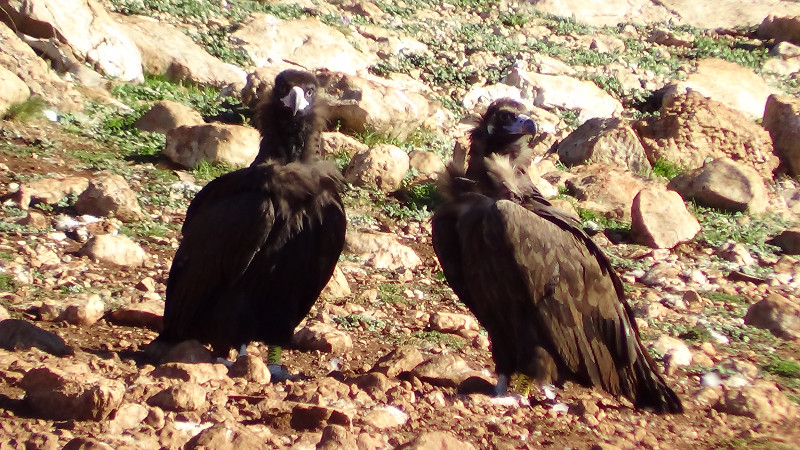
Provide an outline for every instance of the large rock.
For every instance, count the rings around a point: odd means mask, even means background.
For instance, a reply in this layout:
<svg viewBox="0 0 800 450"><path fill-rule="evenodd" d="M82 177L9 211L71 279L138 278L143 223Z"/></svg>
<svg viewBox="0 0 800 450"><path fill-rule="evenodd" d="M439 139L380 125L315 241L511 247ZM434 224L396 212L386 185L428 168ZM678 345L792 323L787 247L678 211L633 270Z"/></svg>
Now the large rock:
<svg viewBox="0 0 800 450"><path fill-rule="evenodd" d="M439 128L449 119L449 115L433 98L433 93L426 85L405 75L398 75L390 79L382 78L369 74L356 75L341 73L330 73L320 76L326 84L325 93L330 100L329 111L329 120L339 120L344 128L360 133L373 132L397 138L402 140L419 128Z"/></svg>
<svg viewBox="0 0 800 450"><path fill-rule="evenodd" d="M259 450L266 450L273 447L264 442L262 438L246 428L245 426L237 424L233 425L218 423L202 431L187 442L184 448L188 450L201 449L230 450L246 449Z"/></svg>
<svg viewBox="0 0 800 450"><path fill-rule="evenodd" d="M777 336L786 339L795 340L800 339L800 302L796 299L783 296L774 292L769 294L766 298L750 306L744 318L745 323L759 328L766 329Z"/></svg>
<svg viewBox="0 0 800 450"><path fill-rule="evenodd" d="M56 39L67 46L102 74L125 81L143 81L143 75L141 54L136 46L104 9L101 3L94 0L35 0L27 1L3 0L0 4L7 18L11 19L14 24L14 29L29 36Z"/></svg>
<svg viewBox="0 0 800 450"><path fill-rule="evenodd" d="M21 209L28 209L32 203L41 202L51 205L57 204L70 195L78 195L84 191L89 185L89 181L86 177L72 176L67 177L55 178L44 178L24 183L14 195L14 199L18 204Z"/></svg>
<svg viewBox="0 0 800 450"><path fill-rule="evenodd" d="M90 181L87 187L79 196L74 206L76 211L80 214L87 214L99 217L112 216L126 222L140 221L144 216L141 210L136 193L131 189L127 181L121 175L107 172L98 174Z"/></svg>
<svg viewBox="0 0 800 450"><path fill-rule="evenodd" d="M791 16L800 14L800 6L793 2L774 0L754 2L741 2L737 0L722 0L714 2L700 2L685 0L663 0L656 2L648 0L619 0L586 2L581 0L538 0L532 3L537 10L559 16L567 15L580 22L595 26L615 26L621 23L633 22L639 24L664 23L686 24L701 28L730 28L752 26L758 24L770 14Z"/></svg>
<svg viewBox="0 0 800 450"><path fill-rule="evenodd" d="M587 163L602 163L622 167L637 173L645 174L650 172L651 167L638 136L628 124L617 118L594 118L585 122L558 144L559 161L569 166Z"/></svg>
<svg viewBox="0 0 800 450"><path fill-rule="evenodd" d="M388 144L380 144L354 155L345 171L344 175L347 182L360 186L371 185L386 192L394 191L399 187L410 166L408 153L396 146Z"/></svg>
<svg viewBox="0 0 800 450"><path fill-rule="evenodd" d="M330 324L319 322L314 322L308 324L299 330L292 338L292 342L295 347L302 350L316 350L328 353L344 353L353 348L353 343L350 335Z"/></svg>
<svg viewBox="0 0 800 450"><path fill-rule="evenodd" d="M201 125L205 123L201 115L197 111L192 108L177 102L169 100L162 100L151 107L149 111L140 117L134 124L136 128L143 131L154 132L165 134L172 129L182 126L186 126Z"/></svg>
<svg viewBox="0 0 800 450"><path fill-rule="evenodd" d="M43 98L48 104L56 106L62 110L71 111L83 109L84 101L82 96L78 93L73 84L63 81L31 47L20 39L6 24L0 23L0 66L12 72L24 82L32 94ZM7 16L0 14L0 22Z"/></svg>
<svg viewBox="0 0 800 450"><path fill-rule="evenodd" d="M31 92L26 83L14 73L8 70L4 67L0 66L0 84L4 89L0 92L0 117L4 116L10 106L24 102L30 97Z"/></svg>
<svg viewBox="0 0 800 450"><path fill-rule="evenodd" d="M290 61L309 69L325 69L352 74L366 69L377 61L377 56L364 53L354 48L340 31L314 18L309 18L294 20L283 20L268 14L254 13L231 36L247 54L257 67L272 65L281 60Z"/></svg>
<svg viewBox="0 0 800 450"><path fill-rule="evenodd" d="M207 391L195 382L185 382L178 385L169 387L157 393L148 399L147 403L152 406L156 406L168 411L194 411L199 410L207 406L206 397Z"/></svg>
<svg viewBox="0 0 800 450"><path fill-rule="evenodd" d="M367 264L379 269L397 270L402 268L407 270L412 269L420 265L422 261L413 249L400 243L394 234L373 232L347 232L345 248L347 252L356 254L367 260Z"/></svg>
<svg viewBox="0 0 800 450"><path fill-rule="evenodd" d="M87 256L93 260L114 265L128 267L138 267L143 265L147 258L147 254L144 249L131 239L123 235L100 235L92 237L81 249L80 253Z"/></svg>
<svg viewBox="0 0 800 450"><path fill-rule="evenodd" d="M581 123L589 119L597 117L605 118L615 116L622 112L623 107L620 102L601 89L594 83L567 76L555 75L546 75L526 71L521 67L513 67L503 81L506 84L516 87L521 90L523 99L529 99L535 106L547 109L560 108L580 111L578 119Z"/></svg>
<svg viewBox="0 0 800 450"><path fill-rule="evenodd" d="M642 180L629 172L608 166L604 164L593 164L574 168L571 172L575 175L566 181L566 185L570 191L580 202L582 208L596 211L605 214L612 218L629 221L631 217L631 209L634 197L646 185Z"/></svg>
<svg viewBox="0 0 800 450"><path fill-rule="evenodd" d="M631 230L634 237L637 242L653 248L672 248L678 244L692 239L701 229L700 225L697 219L689 213L680 195L672 191L668 191L660 187L647 187L639 191L633 201L631 213Z"/></svg>
<svg viewBox="0 0 800 450"><path fill-rule="evenodd" d="M693 169L699 167L709 158L728 157L754 167L763 176L770 177L778 164L778 159L774 154L768 134L764 129L737 111L695 92L691 92L686 95L674 97L660 109L659 115L636 123L636 127L650 162L662 160L670 162L685 169Z"/></svg>
<svg viewBox="0 0 800 450"><path fill-rule="evenodd" d="M260 135L258 131L249 127L214 123L210 124L191 126L182 126L168 131L164 153L170 160L187 168L193 168L201 161L216 163L222 162L234 166L245 166L251 164L258 152L260 141Z"/></svg>
<svg viewBox="0 0 800 450"><path fill-rule="evenodd" d="M164 75L173 82L189 81L194 84L221 87L228 85L243 86L246 79L246 72L237 66L223 62L210 54L182 31L164 21L148 17L138 16L114 15L121 24L121 28L134 42L141 53L143 66L146 72L151 74Z"/></svg>
<svg viewBox="0 0 800 450"><path fill-rule="evenodd" d="M775 152L783 161L792 176L800 175L800 100L787 96L771 95L766 103L762 125L770 134L774 147Z"/></svg>
<svg viewBox="0 0 800 450"><path fill-rule="evenodd" d="M737 64L720 59L710 58L699 61L696 72L691 74L685 79L670 87L665 96L665 102L669 102L671 97L677 95L685 95L689 90L710 98L742 113L752 120L763 117L766 100L775 90L766 83L763 78L751 70Z"/></svg>
<svg viewBox="0 0 800 450"><path fill-rule="evenodd" d="M670 181L669 188L678 191L683 198L692 198L702 205L728 211L748 211L755 214L764 212L768 204L768 197L762 177L752 168L728 158L719 158L707 162L700 168L677 176Z"/></svg>
<svg viewBox="0 0 800 450"><path fill-rule="evenodd" d="M126 388L121 381L102 378L92 374L90 368L85 365L76 365L73 370L65 371L52 368L38 368L28 371L21 380L20 385L25 391L24 401L37 417L56 420L103 420L120 405Z"/></svg>
<svg viewBox="0 0 800 450"><path fill-rule="evenodd" d="M723 387L723 392L718 401L713 407L717 410L730 414L748 417L755 419L760 423L777 422L788 420L796 420L798 412L796 405L784 395L775 383L767 380L757 380L753 386L741 386Z"/></svg>
<svg viewBox="0 0 800 450"><path fill-rule="evenodd" d="M464 442L453 435L445 431L434 431L428 432L426 431L421 433L411 441L399 448L403 450L475 450L474 446L468 442Z"/></svg>

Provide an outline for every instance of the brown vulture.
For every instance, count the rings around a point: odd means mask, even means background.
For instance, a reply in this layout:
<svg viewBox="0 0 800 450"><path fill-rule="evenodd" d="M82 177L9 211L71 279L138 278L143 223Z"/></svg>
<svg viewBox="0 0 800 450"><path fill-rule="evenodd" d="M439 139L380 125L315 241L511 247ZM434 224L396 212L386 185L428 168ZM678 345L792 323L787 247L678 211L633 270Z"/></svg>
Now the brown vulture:
<svg viewBox="0 0 800 450"><path fill-rule="evenodd" d="M216 355L227 355L231 348L240 349L241 355L250 341L261 341L270 346L268 361L274 380L290 376L280 365L281 347L289 344L295 328L307 314L331 276L344 245L346 220L340 193L343 184L339 170L331 163L317 161L321 123L316 96L318 81L311 73L287 69L277 76L270 97L257 108L255 123L262 136L259 153L250 166L221 176L208 183L196 196L188 208L182 231L183 237L174 258L167 283L163 330L155 341L169 343L192 339L211 345Z"/></svg>
<svg viewBox="0 0 800 450"><path fill-rule="evenodd" d="M530 151L524 151L520 141L524 135L535 134L536 126L518 101L503 98L492 103L471 135L470 153L466 169L450 166L445 187L448 200L436 210L432 220L434 248L450 286L488 332L498 378L496 394L505 394L510 377L517 372L542 384L559 383L569 380L588 386L597 386L611 393L629 398L635 407L661 413L678 413L683 411L679 398L667 385L641 342L631 309L624 299L623 286L601 249L584 233L577 220L551 205L536 189L526 171L530 160Z"/></svg>

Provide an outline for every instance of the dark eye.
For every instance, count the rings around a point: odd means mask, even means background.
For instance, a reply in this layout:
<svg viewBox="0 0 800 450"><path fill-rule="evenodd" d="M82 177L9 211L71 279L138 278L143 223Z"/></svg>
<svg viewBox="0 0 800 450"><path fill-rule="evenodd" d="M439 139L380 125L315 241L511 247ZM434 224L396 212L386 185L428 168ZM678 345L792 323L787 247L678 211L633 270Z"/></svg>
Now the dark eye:
<svg viewBox="0 0 800 450"><path fill-rule="evenodd" d="M512 113L511 113L507 111L503 111L499 113L498 117L499 121L505 123L510 122L513 120Z"/></svg>
<svg viewBox="0 0 800 450"><path fill-rule="evenodd" d="M315 91L314 88L310 88L306 90L305 95L307 97L312 97L315 95Z"/></svg>

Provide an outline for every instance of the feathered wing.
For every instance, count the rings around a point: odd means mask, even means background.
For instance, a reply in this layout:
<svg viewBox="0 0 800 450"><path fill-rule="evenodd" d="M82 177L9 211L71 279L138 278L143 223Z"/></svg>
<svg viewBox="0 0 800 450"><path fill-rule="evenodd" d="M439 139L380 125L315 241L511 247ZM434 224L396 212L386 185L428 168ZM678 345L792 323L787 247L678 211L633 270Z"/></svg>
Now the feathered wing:
<svg viewBox="0 0 800 450"><path fill-rule="evenodd" d="M174 258L167 283L166 300L162 340L175 341L193 338L205 341L219 333L218 329L220 325L212 313L223 294L240 279L271 232L275 219L271 202L264 200L257 187L247 179L254 171L248 168L226 174L208 183L198 194L190 205L182 230L183 238Z"/></svg>
<svg viewBox="0 0 800 450"><path fill-rule="evenodd" d="M162 339L173 341L193 338L210 343L219 351L255 340L284 345L288 342L296 325L308 312L332 274L344 243L345 217L338 191L340 181L338 173L322 164L292 164L284 166L264 164L228 174L213 181L198 195L187 213L183 240L176 254L168 283Z"/></svg>
<svg viewBox="0 0 800 450"><path fill-rule="evenodd" d="M572 226L573 220L555 208L544 207L536 213L508 200L495 201L478 194L466 194L439 210L434 217L434 246L448 280L454 290L489 332L498 373L510 375L517 370L545 383L562 380L572 380L585 385L596 385L614 394L629 397L637 407L663 412L681 411L679 400L654 370L654 366L640 342L627 305L619 299L618 282L599 249L578 229Z"/></svg>

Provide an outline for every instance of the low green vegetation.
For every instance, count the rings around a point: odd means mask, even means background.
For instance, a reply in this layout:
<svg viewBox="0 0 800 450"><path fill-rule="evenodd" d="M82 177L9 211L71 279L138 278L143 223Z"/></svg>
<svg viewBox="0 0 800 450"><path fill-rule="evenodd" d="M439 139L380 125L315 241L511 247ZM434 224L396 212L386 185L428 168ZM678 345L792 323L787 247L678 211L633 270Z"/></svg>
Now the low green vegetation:
<svg viewBox="0 0 800 450"><path fill-rule="evenodd" d="M758 216L751 216L743 212L725 212L691 203L690 210L700 223L702 228L695 240L712 248L717 248L729 241L743 244L752 253L759 255L766 255L773 254L778 250L775 246L765 243L769 238L790 227L791 223L777 214L769 213Z"/></svg>
<svg viewBox="0 0 800 450"><path fill-rule="evenodd" d="M202 159L191 171L194 177L198 181L209 181L236 169L236 168L223 162L213 163L203 160Z"/></svg>
<svg viewBox="0 0 800 450"><path fill-rule="evenodd" d="M462 348L466 345L466 341L460 337L452 334L444 333L437 331L417 331L412 334L413 341L414 340L425 342L437 345L443 345L455 350L458 350Z"/></svg>
<svg viewBox="0 0 800 450"><path fill-rule="evenodd" d="M13 278L9 275L4 273L0 273L0 292L16 292L16 283Z"/></svg>
<svg viewBox="0 0 800 450"><path fill-rule="evenodd" d="M346 330L357 328L362 328L368 331L375 332L385 329L387 326L386 322L382 320L359 314L350 314L345 316L335 316L334 319L337 323L340 326Z"/></svg>
<svg viewBox="0 0 800 450"><path fill-rule="evenodd" d="M682 174L685 170L676 164L669 161L663 159L659 159L654 162L652 166L652 173L665 179L670 180L678 175Z"/></svg>
<svg viewBox="0 0 800 450"><path fill-rule="evenodd" d="M609 230L627 233L630 232L631 224L610 218L595 211L581 208L576 208L581 221L584 225L590 221L595 223L605 230Z"/></svg>
<svg viewBox="0 0 800 450"><path fill-rule="evenodd" d="M790 378L795 379L800 378L800 363L794 360L785 359L777 357L774 357L770 362L762 367L763 370L769 373L785 378Z"/></svg>
<svg viewBox="0 0 800 450"><path fill-rule="evenodd" d="M2 118L6 120L12 120L22 122L26 122L42 115L47 106L46 102L40 97L35 95L22 102L11 104L5 112Z"/></svg>

